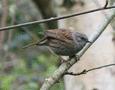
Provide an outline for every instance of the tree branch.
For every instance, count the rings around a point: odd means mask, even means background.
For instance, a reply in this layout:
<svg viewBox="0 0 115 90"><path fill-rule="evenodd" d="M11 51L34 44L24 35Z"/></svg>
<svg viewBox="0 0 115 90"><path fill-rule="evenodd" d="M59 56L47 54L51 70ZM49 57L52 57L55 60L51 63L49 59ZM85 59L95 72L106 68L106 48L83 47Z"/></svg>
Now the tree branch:
<svg viewBox="0 0 115 90"><path fill-rule="evenodd" d="M58 17L54 17L47 19L40 20L31 22L24 23L20 24L14 25L9 26L0 28L0 31L4 31L10 29L22 27L26 26L31 25L37 24L44 23L48 22L53 21L64 19L72 17L86 14L99 11L104 10L112 9L115 8L115 6L105 7L108 5L103 5L105 6L97 9L86 11L84 12L71 14Z"/></svg>
<svg viewBox="0 0 115 90"><path fill-rule="evenodd" d="M115 66L115 64L107 64L109 65L104 65L99 67L93 68L87 70L85 69L81 72L77 73L69 72L65 72L64 75L69 75L78 76L83 74L87 74L89 72L96 70L101 69L112 66Z"/></svg>
<svg viewBox="0 0 115 90"><path fill-rule="evenodd" d="M69 61L62 64L60 66L52 75L53 76L51 76L47 79L45 81L42 86L40 90L49 90L49 88L57 82L64 74L65 71L66 73L68 69L79 60L77 59L71 59L73 60L69 60ZM107 18L109 19L104 21L102 27L101 25L99 30L98 30L93 34L92 35L89 41L93 42L91 43L87 43L85 47L76 55L79 57L81 57L83 54L84 56L84 54L87 50L99 37L108 25L115 16L115 10L113 10L110 15L111 16Z"/></svg>

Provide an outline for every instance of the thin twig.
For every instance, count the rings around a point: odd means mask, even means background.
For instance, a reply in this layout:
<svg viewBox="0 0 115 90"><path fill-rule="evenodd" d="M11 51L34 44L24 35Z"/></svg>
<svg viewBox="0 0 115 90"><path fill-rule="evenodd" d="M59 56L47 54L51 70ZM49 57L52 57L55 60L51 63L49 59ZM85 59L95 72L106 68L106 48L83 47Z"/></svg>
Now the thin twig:
<svg viewBox="0 0 115 90"><path fill-rule="evenodd" d="M106 0L106 2L104 8L107 8L108 2L108 0Z"/></svg>
<svg viewBox="0 0 115 90"><path fill-rule="evenodd" d="M86 14L99 11L104 10L111 9L115 8L115 6L112 6L108 7L102 7L97 9L86 11L84 12L71 14L58 17L54 17L47 19L40 20L31 22L24 23L20 24L14 25L9 26L0 28L0 31L4 31L10 29L22 27L30 25L38 24L47 22L59 20L68 18L72 17Z"/></svg>
<svg viewBox="0 0 115 90"><path fill-rule="evenodd" d="M95 70L100 69L106 68L111 66L115 66L115 64L107 64L109 65L104 65L99 67L93 68L87 70L85 69L81 72L77 73L71 72L65 72L64 75L69 75L78 76L83 74L87 74L87 73Z"/></svg>

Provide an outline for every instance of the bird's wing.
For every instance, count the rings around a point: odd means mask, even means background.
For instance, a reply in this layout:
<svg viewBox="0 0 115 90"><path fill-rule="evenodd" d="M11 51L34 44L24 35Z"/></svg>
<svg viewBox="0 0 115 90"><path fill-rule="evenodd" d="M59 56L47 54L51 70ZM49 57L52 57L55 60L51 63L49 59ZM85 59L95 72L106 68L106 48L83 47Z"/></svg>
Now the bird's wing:
<svg viewBox="0 0 115 90"><path fill-rule="evenodd" d="M68 42L69 42L73 39L72 38L71 34L72 36L71 31L63 29L57 29L59 30L55 29L53 30L48 30L45 32L45 36L51 38L57 39L61 41Z"/></svg>
<svg viewBox="0 0 115 90"><path fill-rule="evenodd" d="M72 44L73 39L72 41L72 35L71 31L63 29L52 29L54 30L49 30L45 31L44 36L40 41L27 45L22 48L27 48L32 46L35 45L47 45L48 43L48 39L53 39L51 38L55 39L60 40L60 41L68 43L69 46L71 42Z"/></svg>

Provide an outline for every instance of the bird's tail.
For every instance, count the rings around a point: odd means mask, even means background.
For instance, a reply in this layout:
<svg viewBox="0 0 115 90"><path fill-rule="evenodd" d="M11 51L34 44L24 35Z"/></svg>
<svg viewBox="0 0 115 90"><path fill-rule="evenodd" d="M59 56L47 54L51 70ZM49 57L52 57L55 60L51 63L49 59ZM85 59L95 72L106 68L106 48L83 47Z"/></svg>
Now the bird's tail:
<svg viewBox="0 0 115 90"><path fill-rule="evenodd" d="M35 46L39 45L40 46L45 45L47 43L47 39L46 38L48 37L44 37L39 41L35 42L27 45L22 48L23 49L25 49L35 45Z"/></svg>
<svg viewBox="0 0 115 90"><path fill-rule="evenodd" d="M25 49L33 46L38 44L40 42L34 42L36 43L32 43L27 45L22 48L23 49Z"/></svg>

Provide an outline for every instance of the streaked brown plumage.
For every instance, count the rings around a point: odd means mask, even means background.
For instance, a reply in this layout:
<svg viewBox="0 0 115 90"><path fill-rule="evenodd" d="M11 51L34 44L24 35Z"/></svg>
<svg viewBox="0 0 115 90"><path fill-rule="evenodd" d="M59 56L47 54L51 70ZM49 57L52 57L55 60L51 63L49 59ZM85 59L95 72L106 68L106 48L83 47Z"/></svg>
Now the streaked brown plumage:
<svg viewBox="0 0 115 90"><path fill-rule="evenodd" d="M54 52L55 53L58 55L69 56L70 56L70 57L75 55L77 53L84 47L87 42L89 42L87 36L84 34L79 33L74 31L63 29L55 29L51 30L48 30L44 32L44 36L43 39L36 43L32 44L33 45L45 46L49 46Z"/></svg>

